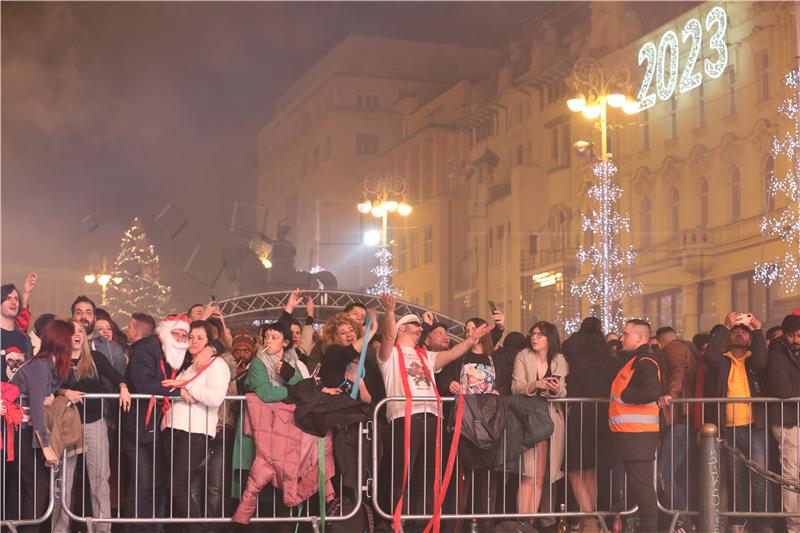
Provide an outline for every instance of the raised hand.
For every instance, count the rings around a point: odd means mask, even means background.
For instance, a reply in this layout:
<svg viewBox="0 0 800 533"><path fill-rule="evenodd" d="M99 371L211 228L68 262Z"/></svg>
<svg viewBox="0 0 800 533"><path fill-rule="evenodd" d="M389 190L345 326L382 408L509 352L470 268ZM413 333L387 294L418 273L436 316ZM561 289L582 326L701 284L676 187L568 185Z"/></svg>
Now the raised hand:
<svg viewBox="0 0 800 533"><path fill-rule="evenodd" d="M287 313L291 315L296 307L302 302L302 297L303 295L301 289L296 289L291 292L288 298L287 303L284 309Z"/></svg>
<svg viewBox="0 0 800 533"><path fill-rule="evenodd" d="M312 317L314 317L315 308L312 296L308 295L307 297L306 295L305 305L307 316Z"/></svg>
<svg viewBox="0 0 800 533"><path fill-rule="evenodd" d="M492 314L492 319L498 328L504 329L505 323L505 318L503 313L499 310L495 310Z"/></svg>
<svg viewBox="0 0 800 533"><path fill-rule="evenodd" d="M395 306L396 304L396 300L395 296L389 293L385 293L380 296L382 304L383 302L385 313L394 315Z"/></svg>
<svg viewBox="0 0 800 533"><path fill-rule="evenodd" d="M474 329L470 337L474 344L477 344L482 337L490 332L492 330L488 324L484 324Z"/></svg>
<svg viewBox="0 0 800 533"><path fill-rule="evenodd" d="M30 272L27 276L24 282L23 289L23 293L31 293L35 287L37 282L38 276L35 272Z"/></svg>
<svg viewBox="0 0 800 533"><path fill-rule="evenodd" d="M432 325L434 321L434 314L430 311L425 311L423 314L422 319L423 317L423 322L429 325Z"/></svg>

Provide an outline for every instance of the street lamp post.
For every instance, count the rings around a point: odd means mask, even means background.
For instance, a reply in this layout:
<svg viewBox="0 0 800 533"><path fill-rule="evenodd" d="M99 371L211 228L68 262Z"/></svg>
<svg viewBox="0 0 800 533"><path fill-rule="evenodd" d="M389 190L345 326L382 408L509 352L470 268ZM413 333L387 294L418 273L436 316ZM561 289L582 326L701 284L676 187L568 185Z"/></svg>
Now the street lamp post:
<svg viewBox="0 0 800 533"><path fill-rule="evenodd" d="M102 266L98 269L90 265L90 272L84 275L83 279L89 285L96 283L101 286L101 305L105 305L106 301L106 293L108 284L113 280L116 283L120 283L123 279L119 277L112 277L112 275L108 273L107 264L107 258L102 258Z"/></svg>
<svg viewBox="0 0 800 533"><path fill-rule="evenodd" d="M637 101L628 99L623 92L630 80L627 68L618 67L606 72L593 58L581 58L574 64L573 77L579 94L568 100L567 105L571 111L582 113L585 118L594 121L600 137L600 153L592 163L592 170L598 181L589 190L589 196L599 204L598 210L583 219L584 231L592 231L597 237L590 248L580 247L576 256L581 264L589 262L593 270L582 283L572 282L571 293L578 297L585 296L599 308L599 316L604 332L618 331L621 326L622 312L619 304L624 297L641 292L641 284L626 283L621 267L632 264L635 255L632 246L622 249L617 238L622 230L630 231L629 217L615 210L614 206L621 198L623 190L613 181L617 168L608 149L608 107L621 109L627 114L635 114L641 108ZM579 142L582 148L591 147L589 143Z"/></svg>
<svg viewBox="0 0 800 533"><path fill-rule="evenodd" d="M405 201L406 183L403 177L396 175L373 175L366 178L363 184L363 200L357 204L358 211L364 214L370 213L375 217L381 219L380 250L375 254L379 265L371 271L378 277L376 284L367 291L373 294L381 294L387 292L395 294L399 292L391 285L392 267L392 255L389 247L390 241L388 235L388 217L390 213L396 213L404 217L410 215L413 207ZM366 242L368 236L364 236Z"/></svg>

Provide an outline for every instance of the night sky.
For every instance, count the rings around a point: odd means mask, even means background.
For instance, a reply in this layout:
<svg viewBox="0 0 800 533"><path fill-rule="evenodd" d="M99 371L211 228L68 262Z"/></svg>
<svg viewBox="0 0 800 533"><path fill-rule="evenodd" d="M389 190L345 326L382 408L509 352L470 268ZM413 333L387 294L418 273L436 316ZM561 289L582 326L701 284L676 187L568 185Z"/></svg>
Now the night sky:
<svg viewBox="0 0 800 533"><path fill-rule="evenodd" d="M182 272L197 245L206 257L216 257L233 238L227 231L234 201L247 201L255 191L257 131L269 121L276 98L339 41L352 33L498 48L521 30L518 20L536 6L522 3L144 3L2 3L2 264L36 269L43 266L86 271L90 254L117 256L120 237L135 215L140 217L162 260L162 280L174 286L176 307L207 298L209 291L224 297L231 289L223 279L212 289ZM172 238L153 220L170 203L189 223ZM80 221L91 214L99 226L88 233Z"/></svg>

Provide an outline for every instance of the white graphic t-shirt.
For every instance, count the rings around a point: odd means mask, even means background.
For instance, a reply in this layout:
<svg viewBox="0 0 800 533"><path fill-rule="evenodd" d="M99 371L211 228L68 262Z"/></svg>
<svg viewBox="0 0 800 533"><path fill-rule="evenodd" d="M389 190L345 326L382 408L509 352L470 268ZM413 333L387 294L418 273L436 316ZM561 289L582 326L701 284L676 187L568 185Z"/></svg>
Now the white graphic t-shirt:
<svg viewBox="0 0 800 533"><path fill-rule="evenodd" d="M438 352L432 352L422 349L426 357L420 358L413 347L402 346L403 354L410 392L412 397L435 397L434 389L428 378L423 365L427 365L429 375L434 376L435 360ZM384 382L387 397L406 397L399 368L399 359L396 347L393 347L391 357L385 362L378 359L379 366ZM437 414L436 401L413 401L411 410L412 414L426 412ZM404 401L390 401L387 406L387 416L390 421L405 415Z"/></svg>

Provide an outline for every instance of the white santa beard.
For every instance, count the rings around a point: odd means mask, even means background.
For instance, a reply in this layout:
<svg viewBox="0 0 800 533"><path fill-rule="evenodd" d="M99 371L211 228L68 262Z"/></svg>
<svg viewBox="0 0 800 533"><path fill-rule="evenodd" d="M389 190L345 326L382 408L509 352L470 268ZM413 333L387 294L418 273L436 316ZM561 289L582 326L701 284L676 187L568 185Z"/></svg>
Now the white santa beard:
<svg viewBox="0 0 800 533"><path fill-rule="evenodd" d="M174 344L171 346L164 345L164 356L170 367L177 371L181 368L185 359L185 355L188 348L188 343L172 343Z"/></svg>

